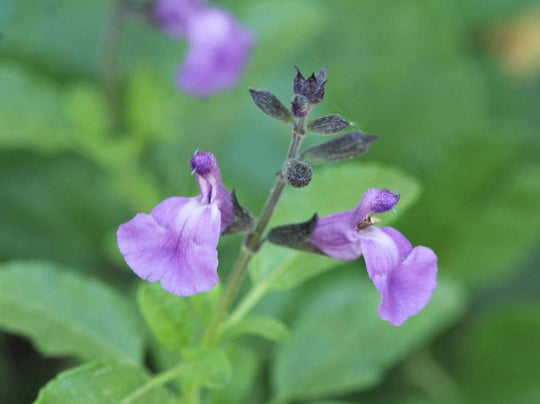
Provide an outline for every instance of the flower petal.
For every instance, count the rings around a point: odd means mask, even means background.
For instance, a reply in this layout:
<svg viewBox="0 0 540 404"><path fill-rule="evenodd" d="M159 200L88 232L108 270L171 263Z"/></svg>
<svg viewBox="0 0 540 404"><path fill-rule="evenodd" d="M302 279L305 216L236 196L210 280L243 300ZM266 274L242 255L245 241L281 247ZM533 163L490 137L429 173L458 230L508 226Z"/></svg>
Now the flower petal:
<svg viewBox="0 0 540 404"><path fill-rule="evenodd" d="M363 196L362 199L354 213L353 219L356 224L366 219L370 215L377 213L383 213L394 208L394 205L400 200L399 194L395 194L386 189L371 188L366 191Z"/></svg>
<svg viewBox="0 0 540 404"><path fill-rule="evenodd" d="M203 9L206 2L205 0L159 0L155 3L154 10L154 16L156 21L167 33L173 37L181 37L185 36L189 19L196 13Z"/></svg>
<svg viewBox="0 0 540 404"><path fill-rule="evenodd" d="M209 8L193 16L189 22L187 35L189 44L189 49L184 64L178 74L177 79L178 84L186 91L200 97L206 97L215 92L229 89L234 86L242 74L248 61L254 42L252 35L249 31L240 25L232 15L222 10Z"/></svg>
<svg viewBox="0 0 540 404"><path fill-rule="evenodd" d="M396 326L402 325L407 318L418 313L427 305L436 286L437 266L437 257L431 249L421 246L412 249L410 242L400 233L396 230L388 227L384 228L370 227L360 232L362 250L369 275L377 288L381 293L381 303L379 307L379 313L381 317Z"/></svg>
<svg viewBox="0 0 540 404"><path fill-rule="evenodd" d="M317 225L309 241L316 245L322 251L327 255L333 258L346 261L355 260L361 256L360 240L355 229L351 224L353 211L348 211L340 212L318 219Z"/></svg>
<svg viewBox="0 0 540 404"><path fill-rule="evenodd" d="M173 197L162 202L149 214L138 214L130 221L120 226L117 234L119 247L127 263L138 276L151 282L160 280L164 288L170 292L182 296L187 296L208 290L214 287L218 281L217 268L218 262L216 249L219 237L220 225L220 213L216 204L201 204L198 197L192 198Z"/></svg>

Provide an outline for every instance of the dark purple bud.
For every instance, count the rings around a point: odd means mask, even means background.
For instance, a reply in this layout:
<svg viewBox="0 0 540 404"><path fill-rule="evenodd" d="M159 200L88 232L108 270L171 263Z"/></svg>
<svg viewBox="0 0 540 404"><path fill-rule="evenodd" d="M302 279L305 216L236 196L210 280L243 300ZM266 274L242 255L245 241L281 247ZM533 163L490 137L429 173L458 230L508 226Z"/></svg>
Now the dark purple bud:
<svg viewBox="0 0 540 404"><path fill-rule="evenodd" d="M251 213L247 209L240 205L236 196L234 188L231 193L234 212L234 221L220 234L227 235L243 233L249 231L253 228L254 224L254 219Z"/></svg>
<svg viewBox="0 0 540 404"><path fill-rule="evenodd" d="M308 149L302 153L300 160L313 165L321 164L349 159L357 156L367 151L373 142L377 140L378 136L370 135L357 131L353 131L346 134Z"/></svg>
<svg viewBox="0 0 540 404"><path fill-rule="evenodd" d="M321 250L314 244L309 241L317 225L318 219L318 215L315 213L311 219L303 223L291 224L276 227L270 230L268 234L267 239L274 244L309 252L323 254Z"/></svg>
<svg viewBox="0 0 540 404"><path fill-rule="evenodd" d="M308 123L307 127L308 131L318 134L324 135L337 133L341 131L350 125L350 123L344 119L341 115L337 114L332 114L314 120Z"/></svg>
<svg viewBox="0 0 540 404"><path fill-rule="evenodd" d="M297 69L297 74L294 80L293 85L293 90L295 94L301 94L302 89L305 82L305 79L301 73L298 67L295 66L296 71Z"/></svg>
<svg viewBox="0 0 540 404"><path fill-rule="evenodd" d="M264 90L257 91L250 88L249 90L252 97L255 103L259 109L269 116L273 118L281 121L287 123L291 122L293 119L291 112L285 107L275 95L268 91Z"/></svg>
<svg viewBox="0 0 540 404"><path fill-rule="evenodd" d="M327 68L326 67L317 73L314 73L306 79L303 76L297 67L297 74L294 81L293 87L294 93L298 95L302 95L308 98L310 104L318 104L324 98L325 90L325 85L327 81L326 76L326 72Z"/></svg>
<svg viewBox="0 0 540 404"><path fill-rule="evenodd" d="M309 113L310 109L309 100L308 98L302 95L294 95L291 101L291 110L294 116L301 118L306 117Z"/></svg>
<svg viewBox="0 0 540 404"><path fill-rule="evenodd" d="M295 159L289 159L284 162L282 172L285 179L288 184L294 187L299 188L307 186L311 180L313 173L312 169L306 164L302 162Z"/></svg>

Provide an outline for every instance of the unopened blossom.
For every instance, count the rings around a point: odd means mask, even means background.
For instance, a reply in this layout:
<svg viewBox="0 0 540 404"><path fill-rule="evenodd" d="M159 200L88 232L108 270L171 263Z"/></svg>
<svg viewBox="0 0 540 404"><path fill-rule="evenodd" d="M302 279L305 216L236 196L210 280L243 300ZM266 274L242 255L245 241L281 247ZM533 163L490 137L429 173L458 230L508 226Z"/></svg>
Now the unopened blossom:
<svg viewBox="0 0 540 404"><path fill-rule="evenodd" d="M177 74L176 83L185 91L199 97L206 97L216 92L230 89L236 84L242 75L248 63L254 43L254 39L252 33L241 25L233 15L222 9L209 7L205 0L159 0L155 6L154 13L156 22L162 26L172 37L184 37L188 44L188 50L183 64Z"/></svg>
<svg viewBox="0 0 540 404"><path fill-rule="evenodd" d="M437 284L437 257L431 249L423 246L412 247L411 243L399 232L393 228L373 226L378 220L371 216L376 213L382 213L393 209L400 196L384 189L369 189L364 195L357 209L336 213L319 219L309 241L316 246L325 254L336 259L347 261L355 260L363 254L369 276L381 294L381 302L378 310L381 317L396 326L402 325L408 317L415 315L427 305Z"/></svg>
<svg viewBox="0 0 540 404"><path fill-rule="evenodd" d="M220 235L230 225L234 222L234 213L232 196L222 183L219 167L214 156L207 152L196 153L191 160L191 166L196 174L201 194L194 197L171 197L158 204L149 214L139 213L134 218L120 226L117 233L118 246L127 264L138 276L150 282L160 281L164 289L179 296L189 296L212 289L217 283L219 279L217 272L218 263L217 246Z"/></svg>

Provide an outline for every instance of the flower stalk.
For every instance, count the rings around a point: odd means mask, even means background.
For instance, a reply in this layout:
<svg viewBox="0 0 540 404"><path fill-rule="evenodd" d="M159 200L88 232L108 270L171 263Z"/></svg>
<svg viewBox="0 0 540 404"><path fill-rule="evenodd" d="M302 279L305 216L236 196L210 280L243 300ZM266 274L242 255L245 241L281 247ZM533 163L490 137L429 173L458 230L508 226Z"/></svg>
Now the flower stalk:
<svg viewBox="0 0 540 404"><path fill-rule="evenodd" d="M215 343L221 323L232 305L237 294L246 276L248 267L251 260L264 242L263 235L277 205L286 186L285 180L281 172L277 176L276 181L265 204L262 212L256 223L254 230L247 234L245 238L234 266L228 280L224 291L205 332L201 341L201 345L211 345ZM300 148L301 143L305 135L305 118L296 118L294 124L291 141L287 155L287 159L296 157Z"/></svg>

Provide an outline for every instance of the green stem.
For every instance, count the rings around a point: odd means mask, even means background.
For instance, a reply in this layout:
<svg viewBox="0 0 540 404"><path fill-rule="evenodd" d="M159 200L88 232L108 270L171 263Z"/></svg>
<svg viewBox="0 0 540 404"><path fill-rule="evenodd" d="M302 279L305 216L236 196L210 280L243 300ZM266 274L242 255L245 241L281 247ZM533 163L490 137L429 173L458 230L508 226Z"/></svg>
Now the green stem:
<svg viewBox="0 0 540 404"><path fill-rule="evenodd" d="M123 399L119 404L127 404L131 403L147 392L172 380L178 377L184 371L183 364L174 367L151 378L142 386Z"/></svg>
<svg viewBox="0 0 540 404"><path fill-rule="evenodd" d="M214 343L217 337L219 327L228 310L231 307L247 273L248 266L252 258L260 247L263 234L271 218L277 204L287 184L280 173L277 178L254 229L246 237L232 271L228 278L227 285L210 321L205 333L201 341L201 345L210 345ZM287 158L294 158L298 153L305 131L305 122L303 118L297 120L294 125L291 141L287 155Z"/></svg>
<svg viewBox="0 0 540 404"><path fill-rule="evenodd" d="M117 62L123 24L127 0L117 0L112 6L111 12L104 36L103 59L103 84L107 101L111 124L111 129L116 132L120 132L122 123L118 82L118 73Z"/></svg>
<svg viewBox="0 0 540 404"><path fill-rule="evenodd" d="M247 234L242 245L237 259L227 281L225 289L201 340L201 346L207 346L217 343L219 336L219 330L223 320L232 305L237 294L246 276L248 267L251 260L259 249L262 243L263 235L284 190L287 185L280 171L277 176L276 181L265 204L262 212L257 221L254 230ZM301 143L305 135L305 118L300 118L295 120L293 128L291 141L287 155L287 159L296 157L300 148ZM184 397L187 403L195 404L199 402L199 394L200 386L195 383L189 393L189 397Z"/></svg>
<svg viewBox="0 0 540 404"><path fill-rule="evenodd" d="M274 282L288 268L289 262L288 258L281 263L279 267L273 270L269 276L260 282L246 295L227 319L227 326L238 322L243 319L246 314L250 311L269 290ZM294 254L292 254L288 257L294 258Z"/></svg>

